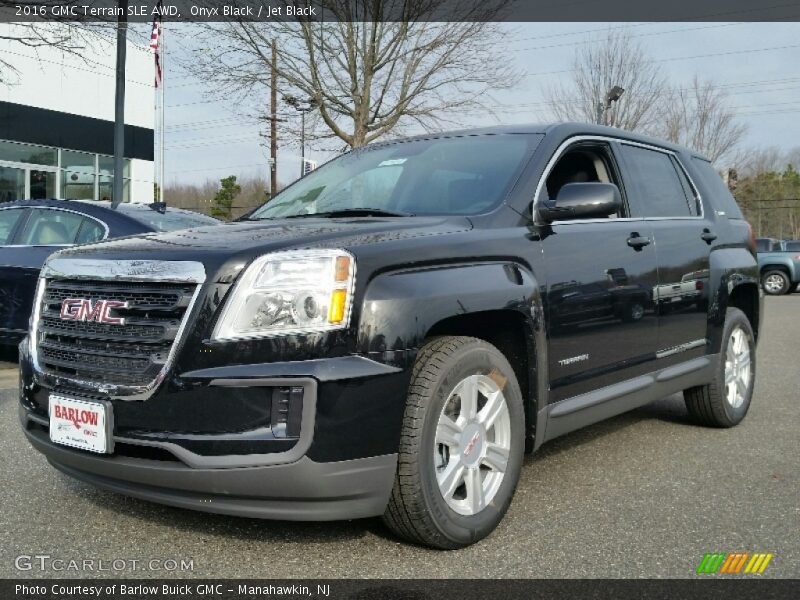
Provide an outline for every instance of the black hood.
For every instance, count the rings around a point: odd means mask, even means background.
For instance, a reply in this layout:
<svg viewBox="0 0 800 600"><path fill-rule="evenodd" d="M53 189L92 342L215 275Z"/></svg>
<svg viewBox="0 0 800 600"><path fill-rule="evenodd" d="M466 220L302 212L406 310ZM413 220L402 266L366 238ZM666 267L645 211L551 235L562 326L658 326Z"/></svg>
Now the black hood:
<svg viewBox="0 0 800 600"><path fill-rule="evenodd" d="M222 225L128 237L72 248L58 253L58 257L81 257L97 259L186 260L203 262L210 277L214 273L225 276L223 265L229 265L237 271L258 255L286 249L330 247L347 249L358 256L359 248L390 244L394 253L398 244L425 236L462 232L471 229L471 222L465 217L432 217L366 218L318 218L308 217L289 219L237 222Z"/></svg>

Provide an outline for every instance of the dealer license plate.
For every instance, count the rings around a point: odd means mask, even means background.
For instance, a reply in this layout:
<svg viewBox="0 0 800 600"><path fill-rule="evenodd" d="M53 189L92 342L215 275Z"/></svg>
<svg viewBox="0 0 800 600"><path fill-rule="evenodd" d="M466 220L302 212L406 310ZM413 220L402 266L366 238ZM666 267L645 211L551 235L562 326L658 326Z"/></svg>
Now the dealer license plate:
<svg viewBox="0 0 800 600"><path fill-rule="evenodd" d="M98 453L108 453L108 444L107 425L109 418L107 404L82 400L51 394L49 398L50 438L55 443Z"/></svg>

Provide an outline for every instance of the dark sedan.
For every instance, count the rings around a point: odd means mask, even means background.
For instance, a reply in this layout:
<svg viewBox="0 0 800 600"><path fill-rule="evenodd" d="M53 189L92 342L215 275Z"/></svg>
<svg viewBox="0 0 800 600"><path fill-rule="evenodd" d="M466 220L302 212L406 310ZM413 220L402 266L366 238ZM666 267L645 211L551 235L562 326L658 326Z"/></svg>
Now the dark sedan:
<svg viewBox="0 0 800 600"><path fill-rule="evenodd" d="M46 258L55 251L70 246L95 242L110 238L160 231L169 231L220 223L216 219L200 214L175 208L166 208L162 205L134 204L122 204L113 210L109 202L50 200L25 200L0 204L0 344L16 344L26 333L36 284L39 272Z"/></svg>

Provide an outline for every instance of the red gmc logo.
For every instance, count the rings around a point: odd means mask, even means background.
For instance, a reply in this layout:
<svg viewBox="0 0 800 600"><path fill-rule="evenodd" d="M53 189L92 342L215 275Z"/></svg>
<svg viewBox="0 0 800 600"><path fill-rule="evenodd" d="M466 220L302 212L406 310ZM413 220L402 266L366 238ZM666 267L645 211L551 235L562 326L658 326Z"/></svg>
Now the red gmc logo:
<svg viewBox="0 0 800 600"><path fill-rule="evenodd" d="M124 325L125 319L123 318L113 317L109 314L111 309L124 308L128 308L128 302L109 300L98 300L93 303L91 299L75 298L66 298L61 305L60 318L63 320L74 321L95 322L119 325Z"/></svg>

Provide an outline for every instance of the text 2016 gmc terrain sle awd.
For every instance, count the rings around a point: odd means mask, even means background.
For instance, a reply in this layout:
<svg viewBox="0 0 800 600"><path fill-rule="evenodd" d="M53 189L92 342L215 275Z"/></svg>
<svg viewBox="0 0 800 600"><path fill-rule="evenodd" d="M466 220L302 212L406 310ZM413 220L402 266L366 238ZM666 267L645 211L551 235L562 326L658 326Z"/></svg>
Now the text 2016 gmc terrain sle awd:
<svg viewBox="0 0 800 600"><path fill-rule="evenodd" d="M509 507L526 451L573 430L683 390L689 413L706 426L731 427L745 418L752 396L762 299L752 231L709 161L686 149L610 128L564 124L484 129L408 139L358 148L303 178L239 223L128 238L61 251L48 260L41 274L28 338L21 344L20 419L27 438L58 470L101 487L155 502L213 512L275 519L322 520L382 516L391 529L408 540L443 549L463 547L491 533Z"/></svg>

